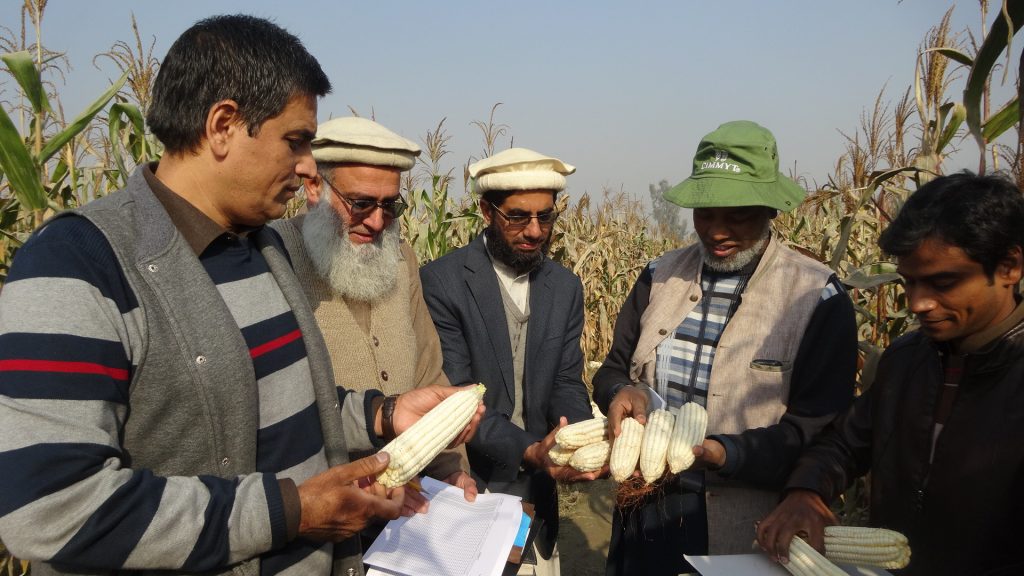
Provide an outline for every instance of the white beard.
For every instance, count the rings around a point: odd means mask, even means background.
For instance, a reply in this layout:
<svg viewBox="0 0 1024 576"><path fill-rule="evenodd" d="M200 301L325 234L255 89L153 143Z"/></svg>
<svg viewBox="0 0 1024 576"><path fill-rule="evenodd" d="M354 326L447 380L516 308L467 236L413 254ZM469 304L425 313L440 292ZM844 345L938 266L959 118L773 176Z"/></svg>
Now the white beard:
<svg viewBox="0 0 1024 576"><path fill-rule="evenodd" d="M307 254L320 277L329 284L335 295L343 298L372 303L379 301L392 292L396 286L400 254L399 241L400 224L396 218L372 243L356 245L348 238L349 225L342 220L327 201L321 201L307 215L303 223L302 234Z"/></svg>
<svg viewBox="0 0 1024 576"><path fill-rule="evenodd" d="M709 269L719 272L735 272L743 268L759 257L764 250L770 238L770 225L766 222L764 230L761 236L751 247L724 258L715 256L708 253L703 243L699 243L704 263Z"/></svg>

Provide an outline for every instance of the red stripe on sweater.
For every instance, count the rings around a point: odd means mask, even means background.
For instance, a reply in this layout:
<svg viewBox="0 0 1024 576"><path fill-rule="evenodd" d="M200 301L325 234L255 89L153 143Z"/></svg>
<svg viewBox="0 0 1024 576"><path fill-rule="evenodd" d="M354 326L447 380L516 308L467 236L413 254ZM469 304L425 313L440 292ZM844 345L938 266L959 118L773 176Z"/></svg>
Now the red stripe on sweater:
<svg viewBox="0 0 1024 576"><path fill-rule="evenodd" d="M102 374L117 380L125 381L129 379L129 371L125 369L119 369L88 362L57 361L39 360L15 359L11 360L0 360L0 371L18 371L51 372L88 374Z"/></svg>
<svg viewBox="0 0 1024 576"><path fill-rule="evenodd" d="M251 358L256 358L264 354L279 348L298 339L302 336L300 328L289 333L251 349L250 354Z"/></svg>

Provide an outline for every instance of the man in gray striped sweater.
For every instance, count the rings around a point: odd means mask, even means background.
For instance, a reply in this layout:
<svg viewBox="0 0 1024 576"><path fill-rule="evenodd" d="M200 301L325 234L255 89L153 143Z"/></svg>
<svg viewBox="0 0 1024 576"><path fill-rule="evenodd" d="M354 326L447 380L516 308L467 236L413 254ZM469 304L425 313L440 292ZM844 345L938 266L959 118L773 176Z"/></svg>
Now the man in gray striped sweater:
<svg viewBox="0 0 1024 576"><path fill-rule="evenodd" d="M277 234L263 224L282 215L303 178L316 174L310 144L315 134L317 98L331 89L328 79L297 38L268 21L244 16L221 16L198 22L175 42L161 66L147 122L167 149L160 163L137 168L125 189L48 222L19 249L0 299L0 537L14 554L33 561L33 574L171 573L355 575L363 573L357 533L372 517L394 518L403 512L404 489L386 490L371 479L388 465L384 454L348 463L348 452L378 448L455 390L447 386L422 388L385 401L379 392L352 393L336 385L324 343ZM473 434L478 418L460 434L460 442Z"/></svg>

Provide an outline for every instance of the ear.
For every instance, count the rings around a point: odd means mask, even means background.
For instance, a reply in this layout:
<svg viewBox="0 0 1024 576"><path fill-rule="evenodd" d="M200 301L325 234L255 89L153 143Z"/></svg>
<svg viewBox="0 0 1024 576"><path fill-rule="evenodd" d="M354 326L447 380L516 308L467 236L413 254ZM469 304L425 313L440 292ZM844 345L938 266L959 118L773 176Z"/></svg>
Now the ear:
<svg viewBox="0 0 1024 576"><path fill-rule="evenodd" d="M486 224L489 226L491 222L493 215L491 210L491 206L486 200L480 199L479 204L480 210Z"/></svg>
<svg viewBox="0 0 1024 576"><path fill-rule="evenodd" d="M1001 280L1012 286L1018 284L1024 275L1024 248L1018 245L1010 248L1002 259L998 263L996 269L996 276Z"/></svg>
<svg viewBox="0 0 1024 576"><path fill-rule="evenodd" d="M232 138L241 130L245 130L246 128L240 117L238 103L229 99L217 102L208 110L205 126L205 139L214 155L218 157L226 157Z"/></svg>
<svg viewBox="0 0 1024 576"><path fill-rule="evenodd" d="M303 183L307 202L312 206L318 205L322 197L322 193L324 186L321 178L318 174L312 178L304 178Z"/></svg>

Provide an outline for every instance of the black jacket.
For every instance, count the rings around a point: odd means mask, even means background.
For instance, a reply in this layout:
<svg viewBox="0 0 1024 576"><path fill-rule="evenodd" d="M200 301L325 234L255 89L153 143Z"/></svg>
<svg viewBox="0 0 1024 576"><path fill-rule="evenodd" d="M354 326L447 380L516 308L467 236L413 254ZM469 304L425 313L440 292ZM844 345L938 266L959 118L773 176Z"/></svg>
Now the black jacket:
<svg viewBox="0 0 1024 576"><path fill-rule="evenodd" d="M958 574L1024 574L1024 557L1019 550L1024 538L1024 362L1024 305L1020 305L994 332L993 337L965 357L964 371L953 407L935 447L934 459L929 464L935 409L944 378L940 346L916 331L899 339L883 354L874 385L803 454L786 487L814 490L830 503L859 476L871 471L871 525L902 531L909 539L913 556L904 574L925 575Z"/></svg>

